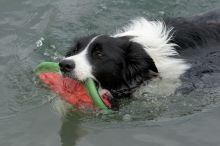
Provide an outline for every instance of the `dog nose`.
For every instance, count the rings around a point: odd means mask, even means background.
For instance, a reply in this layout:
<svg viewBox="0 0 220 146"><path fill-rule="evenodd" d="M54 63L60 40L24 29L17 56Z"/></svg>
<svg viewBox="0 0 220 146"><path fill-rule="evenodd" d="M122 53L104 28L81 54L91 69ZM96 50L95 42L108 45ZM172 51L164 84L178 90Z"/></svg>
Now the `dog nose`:
<svg viewBox="0 0 220 146"><path fill-rule="evenodd" d="M70 60L65 60L65 59L59 62L60 71L61 70L63 72L71 72L75 67L75 63L74 62Z"/></svg>

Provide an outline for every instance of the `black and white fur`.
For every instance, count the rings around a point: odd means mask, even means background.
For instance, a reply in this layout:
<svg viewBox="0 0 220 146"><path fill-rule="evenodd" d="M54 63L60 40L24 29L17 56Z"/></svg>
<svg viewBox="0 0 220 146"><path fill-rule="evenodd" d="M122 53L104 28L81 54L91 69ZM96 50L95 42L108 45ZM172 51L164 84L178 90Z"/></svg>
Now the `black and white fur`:
<svg viewBox="0 0 220 146"><path fill-rule="evenodd" d="M151 21L144 18L139 18L134 20L128 25L119 30L114 35L92 35L78 39L73 47L71 47L65 58L60 63L60 68L64 75L68 76L81 81L91 78L95 80L99 86L99 94L105 94L112 95L111 101L116 108L118 108L118 100L125 97L139 96L144 92L160 95L169 95L174 93L177 88L181 85L180 77L192 66L187 60L184 60L181 52L188 48L194 48L206 43L218 40L220 32L220 24L218 20L220 15L220 10L188 18L184 18L166 19L162 21ZM214 16L218 14L218 18Z"/></svg>

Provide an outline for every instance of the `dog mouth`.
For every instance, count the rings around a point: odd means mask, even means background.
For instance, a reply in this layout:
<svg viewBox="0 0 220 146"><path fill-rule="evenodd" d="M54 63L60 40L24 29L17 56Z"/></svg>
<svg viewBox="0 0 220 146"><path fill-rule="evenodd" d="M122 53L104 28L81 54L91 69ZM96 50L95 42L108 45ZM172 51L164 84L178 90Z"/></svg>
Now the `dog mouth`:
<svg viewBox="0 0 220 146"><path fill-rule="evenodd" d="M110 91L106 89L102 88L100 82L98 82L98 81L93 79L93 80L95 84L96 89L99 95L102 99L103 100L108 100L108 101L112 99L113 97Z"/></svg>

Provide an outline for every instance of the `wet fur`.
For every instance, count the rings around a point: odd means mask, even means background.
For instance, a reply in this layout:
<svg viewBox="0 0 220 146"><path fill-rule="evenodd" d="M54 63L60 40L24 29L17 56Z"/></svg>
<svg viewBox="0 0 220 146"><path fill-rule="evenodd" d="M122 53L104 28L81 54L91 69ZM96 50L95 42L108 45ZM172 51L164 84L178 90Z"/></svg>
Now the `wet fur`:
<svg viewBox="0 0 220 146"><path fill-rule="evenodd" d="M115 108L117 109L120 98L135 96L139 96L144 92L162 95L169 95L174 93L175 91L181 84L180 77L192 66L184 59L184 50L196 48L200 46L208 44L214 41L216 42L219 40L220 28L220 24L218 20L220 13L219 9L205 14L187 18L179 18L165 19L162 21L152 21L142 18L136 19L113 35L93 35L79 39L67 54L66 58L76 62L76 56L85 51L84 57L85 59L78 62L79 66L83 65L81 62L84 62L84 67L90 66L90 70L80 69L84 76L76 75L75 71L70 73L70 75L74 75L76 79L83 80L88 77L91 77L101 83L102 88L107 89L112 93L114 97L111 101ZM101 51L104 54L101 58L97 59L96 53ZM217 17L206 17L214 15Z"/></svg>

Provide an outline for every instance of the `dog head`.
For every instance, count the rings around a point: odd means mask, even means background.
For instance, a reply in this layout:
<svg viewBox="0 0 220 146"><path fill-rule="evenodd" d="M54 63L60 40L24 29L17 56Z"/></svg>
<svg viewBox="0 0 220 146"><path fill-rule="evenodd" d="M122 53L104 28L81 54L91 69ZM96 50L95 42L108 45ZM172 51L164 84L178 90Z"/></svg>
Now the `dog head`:
<svg viewBox="0 0 220 146"><path fill-rule="evenodd" d="M147 53L140 44L131 41L132 36L124 37L113 37L105 35L92 35L90 36L81 38L77 40L75 44L67 53L65 58L59 63L60 69L64 75L65 75L80 81L86 80L87 78L91 78L95 81L99 88L104 89L108 91L112 94L116 94L118 96L116 93L122 89L131 90L133 86L138 85L147 80L149 80L157 75L158 71L155 65L153 60Z"/></svg>

